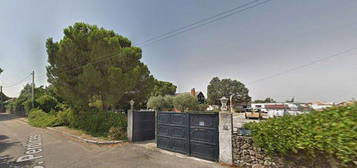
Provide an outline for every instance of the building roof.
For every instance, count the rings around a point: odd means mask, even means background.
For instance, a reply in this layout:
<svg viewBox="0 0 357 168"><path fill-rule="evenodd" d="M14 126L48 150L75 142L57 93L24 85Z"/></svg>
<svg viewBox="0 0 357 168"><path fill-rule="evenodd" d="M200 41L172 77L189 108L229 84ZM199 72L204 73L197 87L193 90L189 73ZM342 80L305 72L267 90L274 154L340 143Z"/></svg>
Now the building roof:
<svg viewBox="0 0 357 168"><path fill-rule="evenodd" d="M265 105L265 109L287 109L290 107L288 105L282 104L268 104L270 105Z"/></svg>

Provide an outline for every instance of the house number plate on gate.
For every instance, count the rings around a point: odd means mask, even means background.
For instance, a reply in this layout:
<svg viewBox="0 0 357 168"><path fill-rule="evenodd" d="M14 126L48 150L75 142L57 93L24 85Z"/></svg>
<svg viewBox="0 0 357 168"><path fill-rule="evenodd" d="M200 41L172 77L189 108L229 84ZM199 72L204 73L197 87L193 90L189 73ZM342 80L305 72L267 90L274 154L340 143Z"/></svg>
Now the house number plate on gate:
<svg viewBox="0 0 357 168"><path fill-rule="evenodd" d="M199 124L199 126L204 126L206 124L202 121L200 121Z"/></svg>

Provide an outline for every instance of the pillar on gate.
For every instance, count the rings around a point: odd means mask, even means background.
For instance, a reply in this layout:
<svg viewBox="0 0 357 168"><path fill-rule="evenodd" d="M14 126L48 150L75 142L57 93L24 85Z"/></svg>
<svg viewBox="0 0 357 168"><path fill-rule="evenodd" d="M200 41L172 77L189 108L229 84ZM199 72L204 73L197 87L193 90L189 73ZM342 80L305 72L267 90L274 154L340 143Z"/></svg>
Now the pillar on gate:
<svg viewBox="0 0 357 168"><path fill-rule="evenodd" d="M128 109L127 122L127 137L129 142L133 141L132 140L133 134L133 119L134 103L136 103L132 100L130 101L130 105L131 107L129 111Z"/></svg>
<svg viewBox="0 0 357 168"><path fill-rule="evenodd" d="M225 111L223 111L219 113L219 161L227 164L231 164L233 163L232 154L232 136L233 132L232 119L232 113L229 113Z"/></svg>
<svg viewBox="0 0 357 168"><path fill-rule="evenodd" d="M133 130L133 112L130 108L130 110L128 110L127 117L127 137L129 142L133 141L132 140Z"/></svg>
<svg viewBox="0 0 357 168"><path fill-rule="evenodd" d="M221 112L219 112L219 161L228 164L233 164L232 153L232 137L233 131L232 114L227 109L227 98L223 97L219 100L221 100L222 107L221 108Z"/></svg>

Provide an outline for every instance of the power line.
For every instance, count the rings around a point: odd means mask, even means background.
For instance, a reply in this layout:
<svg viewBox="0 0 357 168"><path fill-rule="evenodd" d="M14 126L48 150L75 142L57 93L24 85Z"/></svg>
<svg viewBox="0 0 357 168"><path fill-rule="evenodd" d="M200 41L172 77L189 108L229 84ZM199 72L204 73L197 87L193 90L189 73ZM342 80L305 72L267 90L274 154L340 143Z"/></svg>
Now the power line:
<svg viewBox="0 0 357 168"><path fill-rule="evenodd" d="M33 74L29 74L29 75L25 77L17 82L16 82L13 84L5 86L2 87L4 88L8 88L17 86L21 84Z"/></svg>
<svg viewBox="0 0 357 168"><path fill-rule="evenodd" d="M259 0L255 0L255 1L250 2L236 7L226 11L217 14L211 17L200 20L185 26L179 28L174 30L155 37L151 38L140 43L137 45L146 45L161 41L165 39L170 38L188 31L201 27L214 22L220 20L238 13L240 13L252 8L259 6L273 0L267 0L259 2ZM63 73L72 71L77 70L83 67L84 66L91 64L95 64L104 61L113 57L117 56L119 53L115 53L107 56L104 56L96 60L96 61L77 66L77 67L66 70L58 73ZM260 3L255 3L258 2ZM255 5L250 5L253 4ZM239 9L241 10L236 10Z"/></svg>
<svg viewBox="0 0 357 168"><path fill-rule="evenodd" d="M295 71L318 63L321 62L328 60L334 57L336 57L349 52L357 49L357 46L350 48L337 53L333 54L329 56L318 59L315 60L308 63L297 66L280 72L264 77L250 82L247 83L249 84L253 84L262 81L277 77L287 73Z"/></svg>
<svg viewBox="0 0 357 168"><path fill-rule="evenodd" d="M185 28L181 30L178 30L172 34L171 32L170 35L164 35L170 33L164 33L166 34L162 35L162 38L157 38L159 39L149 42L140 44L141 46L141 47L154 43L170 38L186 32L189 31L196 29L209 24L213 23L217 21L233 15L236 14L241 13L252 8L254 8L264 4L273 0L267 0L260 2L253 5L249 6L251 3L248 3L243 5L239 7L236 7L235 9L241 9L230 13L229 13L225 15L221 14L223 16L217 17L216 15L216 18L212 20L209 20L210 19L199 21L198 25L196 26L190 27L192 26L186 26L191 28ZM243 8L242 7L242 6L246 6L248 7ZM204 23L200 24L199 23L203 22ZM232 8L231 10L233 10ZM223 11L222 13L224 13Z"/></svg>
<svg viewBox="0 0 357 168"><path fill-rule="evenodd" d="M164 36L170 35L171 34L182 30L198 24L203 23L207 21L225 14L228 13L232 12L240 8L247 6L256 2L261 1L259 0L256 0L240 5L236 7L229 10L224 11L217 14L213 16L196 21L192 23L178 28L174 30L168 32L151 38L135 44L133 45L141 45L148 42L152 41L156 39L158 39Z"/></svg>

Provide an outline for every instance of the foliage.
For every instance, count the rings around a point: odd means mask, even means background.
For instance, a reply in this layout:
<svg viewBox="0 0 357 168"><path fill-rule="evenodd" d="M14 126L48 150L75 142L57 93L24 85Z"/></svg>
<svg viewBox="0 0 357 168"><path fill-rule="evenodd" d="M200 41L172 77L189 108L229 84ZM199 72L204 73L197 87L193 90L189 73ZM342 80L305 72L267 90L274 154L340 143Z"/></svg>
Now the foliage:
<svg viewBox="0 0 357 168"><path fill-rule="evenodd" d="M120 127L112 127L109 129L108 136L111 139L117 140L124 139L128 138L127 137L126 128Z"/></svg>
<svg viewBox="0 0 357 168"><path fill-rule="evenodd" d="M40 97L35 100L38 105L37 106L45 112L49 113L52 110L56 110L57 104L58 106L58 101L53 97L49 95L44 95Z"/></svg>
<svg viewBox="0 0 357 168"><path fill-rule="evenodd" d="M7 96L2 92L0 92L0 100L5 101L9 100L10 98Z"/></svg>
<svg viewBox="0 0 357 168"><path fill-rule="evenodd" d="M263 100L255 100L254 103L275 103L277 102L273 99L269 97L268 97Z"/></svg>
<svg viewBox="0 0 357 168"><path fill-rule="evenodd" d="M121 113L108 112L98 111L95 109L93 109L89 111L84 113L85 112L79 113L77 114L73 113L70 115L72 118L69 126L75 128L82 129L95 136L106 136L108 133L110 128L113 127L127 128L127 123L125 115Z"/></svg>
<svg viewBox="0 0 357 168"><path fill-rule="evenodd" d="M196 110L201 111L207 111L207 109L209 105L204 103L202 104L198 104L196 108Z"/></svg>
<svg viewBox="0 0 357 168"><path fill-rule="evenodd" d="M69 108L66 108L64 109L63 110L58 112L56 116L58 120L59 125L61 125L70 126L72 122L73 123L75 122L74 118L75 119L73 110Z"/></svg>
<svg viewBox="0 0 357 168"><path fill-rule="evenodd" d="M251 97L248 94L249 90L246 88L244 84L236 80L226 79L222 79L221 81L218 77L214 77L210 82L210 83L207 88L207 100L209 104L214 105L220 105L220 99L224 96L228 98L232 95L234 94L233 101L235 103L247 103L251 101Z"/></svg>
<svg viewBox="0 0 357 168"><path fill-rule="evenodd" d="M176 91L177 86L173 85L172 83L163 81L155 80L155 83L154 88L151 94L151 96L158 96L173 95L177 92Z"/></svg>
<svg viewBox="0 0 357 168"><path fill-rule="evenodd" d="M9 106L17 110L21 109L25 109L26 112L30 112L32 108L32 87L30 84L26 84L22 90L21 91L19 97L12 102L11 103ZM43 86L39 86L41 87L35 87L34 90L35 94L34 95L35 100L39 98L44 95L51 95L49 92L48 88L43 88ZM39 106L38 102L34 101L35 108Z"/></svg>
<svg viewBox="0 0 357 168"><path fill-rule="evenodd" d="M164 96L158 95L160 96L153 96L149 98L147 105L147 107L153 109L157 110L168 109L172 109L173 107L173 96L168 95Z"/></svg>
<svg viewBox="0 0 357 168"><path fill-rule="evenodd" d="M141 62L142 53L141 48L133 47L131 43L127 38L117 34L113 31L98 27L94 25L90 25L83 23L75 23L74 25L64 29L64 36L62 40L55 42L51 38L47 40L46 44L49 64L47 71L48 81L54 86L56 93L69 103L73 107L82 111L86 111L89 107L88 104L100 100L103 104L103 110L124 104L128 104L129 99L134 99L137 105L147 100L154 86L154 78L150 73L146 65ZM68 69L75 69L70 71Z"/></svg>
<svg viewBox="0 0 357 168"><path fill-rule="evenodd" d="M180 94L174 97L173 102L174 107L182 112L189 111L191 111L197 109L198 103L198 102L197 98L193 96L189 93L182 93L184 94Z"/></svg>
<svg viewBox="0 0 357 168"><path fill-rule="evenodd" d="M0 68L0 75L3 71L4 70Z"/></svg>
<svg viewBox="0 0 357 168"><path fill-rule="evenodd" d="M46 127L55 126L57 123L57 117L55 115L49 114L45 112L40 109L33 109L29 112L28 119L30 124L36 127Z"/></svg>
<svg viewBox="0 0 357 168"><path fill-rule="evenodd" d="M337 107L330 108L323 111L314 111L310 113L296 116L286 116L267 120L263 122L246 124L245 127L252 130L252 134L254 143L263 148L270 153L278 153L285 154L292 151L293 152L304 151L313 154L321 152L337 157L342 163L349 163L357 159L357 112L357 104L349 106Z"/></svg>

